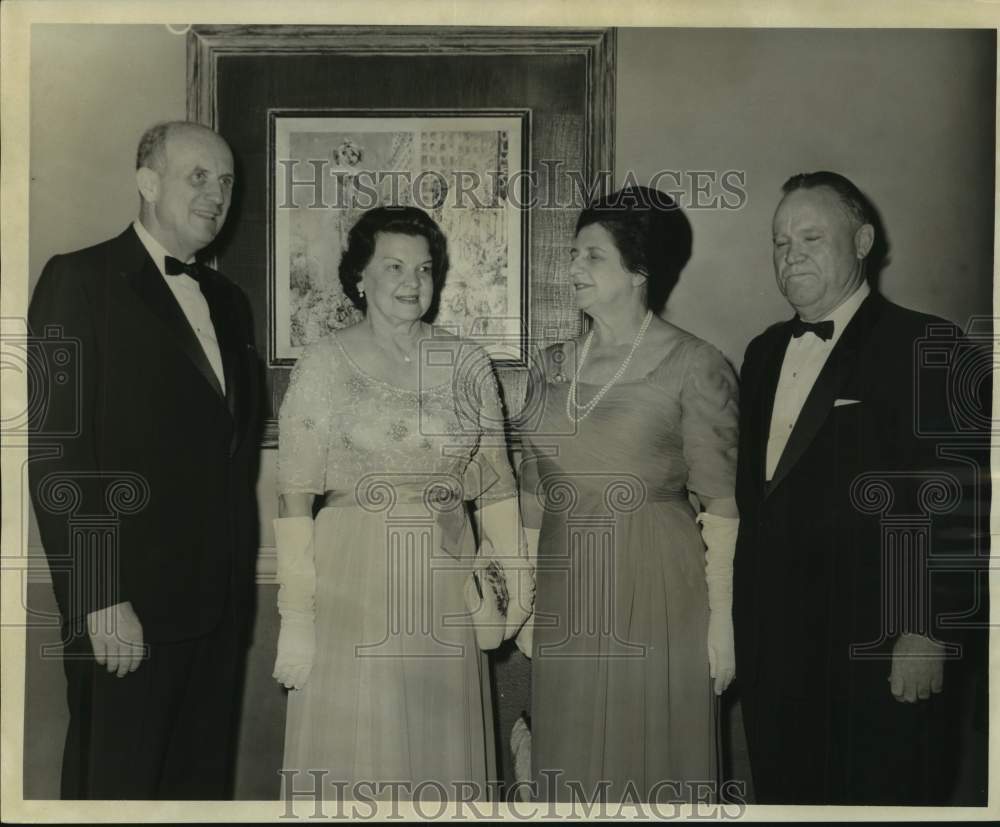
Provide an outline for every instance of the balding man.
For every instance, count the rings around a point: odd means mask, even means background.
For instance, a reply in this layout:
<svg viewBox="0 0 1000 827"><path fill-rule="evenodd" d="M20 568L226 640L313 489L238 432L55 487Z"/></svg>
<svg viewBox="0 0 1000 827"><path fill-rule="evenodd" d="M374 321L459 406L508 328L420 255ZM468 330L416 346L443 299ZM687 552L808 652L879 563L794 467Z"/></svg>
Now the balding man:
<svg viewBox="0 0 1000 827"><path fill-rule="evenodd" d="M953 336L958 332L941 319L910 311L884 299L868 283L866 266L876 241L876 212L855 185L838 173L822 172L795 176L787 181L773 220L773 263L778 289L796 313L791 320L773 326L749 343L743 367L737 497L741 520L735 563L734 614L738 673L757 803L775 804L945 804L950 799L948 777L956 765L954 727L946 724L963 687L944 672L955 629L937 625L943 615L972 609L971 577L932 572L930 554L973 551L968 531L951 549L940 520L952 519L960 474L936 454L937 442L921 435L950 429L946 371L923 369L916 355L935 330Z"/></svg>
<svg viewBox="0 0 1000 827"><path fill-rule="evenodd" d="M28 310L35 361L48 371L32 388L31 493L62 619L70 720L64 751L61 792L68 799L214 799L230 797L237 710L253 586L257 518L255 504L257 365L248 300L236 285L194 257L217 237L226 219L234 186L233 156L223 138L194 122L169 122L148 129L137 148L136 179L140 197L139 217L121 235L92 247L50 259L41 276ZM68 341L73 360L65 382L51 343Z"/></svg>

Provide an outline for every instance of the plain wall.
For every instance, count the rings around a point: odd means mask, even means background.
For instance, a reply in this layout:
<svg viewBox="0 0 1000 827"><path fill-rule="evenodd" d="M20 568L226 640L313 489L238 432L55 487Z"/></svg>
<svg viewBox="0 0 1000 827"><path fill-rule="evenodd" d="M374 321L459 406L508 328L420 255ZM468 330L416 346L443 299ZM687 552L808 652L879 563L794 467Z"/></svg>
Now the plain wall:
<svg viewBox="0 0 1000 827"><path fill-rule="evenodd" d="M911 308L944 316L965 328L970 316L992 313L996 42L993 31L873 30L728 30L647 28L618 30L616 173L621 184L630 170L644 184L660 171L744 171L748 198L741 210L689 209L694 235L694 254L667 306L670 319L717 345L739 367L747 342L770 323L793 315L774 284L771 262L771 222L783 182L794 173L826 169L847 175L875 202L888 231L892 257L879 285L887 297ZM675 178L666 177L662 189L675 189Z"/></svg>
<svg viewBox="0 0 1000 827"><path fill-rule="evenodd" d="M773 284L770 260L770 224L781 183L793 172L831 168L854 178L881 209L895 251L881 284L890 299L964 323L970 315L990 313L993 265L994 37L991 32L889 31L795 31L631 29L618 32L616 174L621 181L629 170L643 183L660 170L743 170L749 198L741 210L689 210L695 237L694 254L668 307L668 317L720 347L739 366L746 343L769 323L791 315ZM142 130L155 121L186 116L186 40L161 26L35 25L32 34L29 278L33 285L48 257L110 238L135 217L134 151ZM277 621L272 584L259 585L260 613L250 662L244 723L254 742L241 752L238 794L251 798L275 795L271 765L280 754L284 697L270 675ZM26 795L56 796L65 716L62 675L58 663L31 658L27 678ZM499 663L506 678L497 691L505 724L526 704L526 668L519 654ZM263 553L273 547L275 452L264 451L260 484ZM30 592L31 604L52 613L51 589L41 585ZM29 654L53 634L44 624L29 634Z"/></svg>
<svg viewBox="0 0 1000 827"><path fill-rule="evenodd" d="M144 130L157 121L186 118L186 39L159 25L112 26L36 24L32 27L30 103L30 185L29 276L33 285L49 257L97 243L120 233L137 215L139 198L134 178L136 146Z"/></svg>

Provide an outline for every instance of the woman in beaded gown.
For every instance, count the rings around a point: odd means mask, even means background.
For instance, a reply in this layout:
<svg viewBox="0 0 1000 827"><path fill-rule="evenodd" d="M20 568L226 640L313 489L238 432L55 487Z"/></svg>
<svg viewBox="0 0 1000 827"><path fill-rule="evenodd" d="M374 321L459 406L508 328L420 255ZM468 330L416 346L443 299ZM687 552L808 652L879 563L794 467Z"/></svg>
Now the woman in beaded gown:
<svg viewBox="0 0 1000 827"><path fill-rule="evenodd" d="M515 485L502 438L501 404L488 356L476 345L435 331L425 320L439 293L448 267L445 237L432 219L414 207L380 207L365 213L352 229L339 271L345 292L365 314L364 320L307 348L295 367L280 411L279 470L280 518L275 521L281 626L274 676L289 689L284 758L286 770L323 770L325 788L332 797L485 799L487 783L495 781L493 733L487 665L468 615L477 535L503 549L520 536ZM511 612L492 645L513 634L526 615ZM476 500L479 532L473 532L465 506ZM295 788L312 785L310 777L295 777ZM323 498L314 523L311 517L316 497Z"/></svg>
<svg viewBox="0 0 1000 827"><path fill-rule="evenodd" d="M693 801L700 794L690 784L716 781L716 698L734 677L731 610L732 559L738 522L734 496L738 418L736 378L716 348L658 317L691 251L691 226L667 195L641 187L613 194L585 209L578 220L570 270L578 306L592 319L592 331L579 340L549 348L520 420L522 499L526 526L537 545L535 617L517 642L533 633L532 714L532 769L541 799Z"/></svg>

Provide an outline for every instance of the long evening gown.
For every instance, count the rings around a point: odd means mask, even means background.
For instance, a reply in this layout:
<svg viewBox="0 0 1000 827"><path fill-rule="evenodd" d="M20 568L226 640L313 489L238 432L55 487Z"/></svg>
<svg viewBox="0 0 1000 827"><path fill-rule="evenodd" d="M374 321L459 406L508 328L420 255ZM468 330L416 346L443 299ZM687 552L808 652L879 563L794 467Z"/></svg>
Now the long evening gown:
<svg viewBox="0 0 1000 827"><path fill-rule="evenodd" d="M316 659L305 688L288 693L284 761L286 770L323 770L327 794L350 798L357 782L399 783L407 786L360 789L361 794L378 798L484 798L487 783L495 782L495 757L487 662L477 646L462 594L475 549L465 502L479 497L481 504L515 495L515 486L503 442L488 435L502 421L495 379L484 351L474 345L453 343L454 380L420 391L399 388L366 374L347 354L336 334L308 348L296 365L280 412L279 494L328 494L315 524L316 598ZM312 788L310 776L295 776L295 788Z"/></svg>
<svg viewBox="0 0 1000 827"><path fill-rule="evenodd" d="M532 767L541 797L563 801L599 796L609 800L692 800L694 782L716 781L716 707L705 646L709 613L705 575L705 550L688 492L714 499L734 496L738 416L736 379L718 350L680 330L656 368L639 380L618 382L582 422L566 417L570 354L557 346L546 353L546 380L535 411L529 398L521 431L525 496L536 496L544 510L539 543L534 628L532 707ZM601 388L581 383L576 397L587 404Z"/></svg>

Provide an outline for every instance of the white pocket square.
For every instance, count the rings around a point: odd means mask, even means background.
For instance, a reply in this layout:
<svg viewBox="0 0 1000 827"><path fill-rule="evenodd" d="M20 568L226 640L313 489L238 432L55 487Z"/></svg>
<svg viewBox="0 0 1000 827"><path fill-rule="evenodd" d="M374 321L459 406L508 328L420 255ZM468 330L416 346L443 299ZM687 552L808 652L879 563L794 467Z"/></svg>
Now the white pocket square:
<svg viewBox="0 0 1000 827"><path fill-rule="evenodd" d="M850 405L859 404L861 400L853 399L836 399L834 403L834 407L837 407Z"/></svg>

